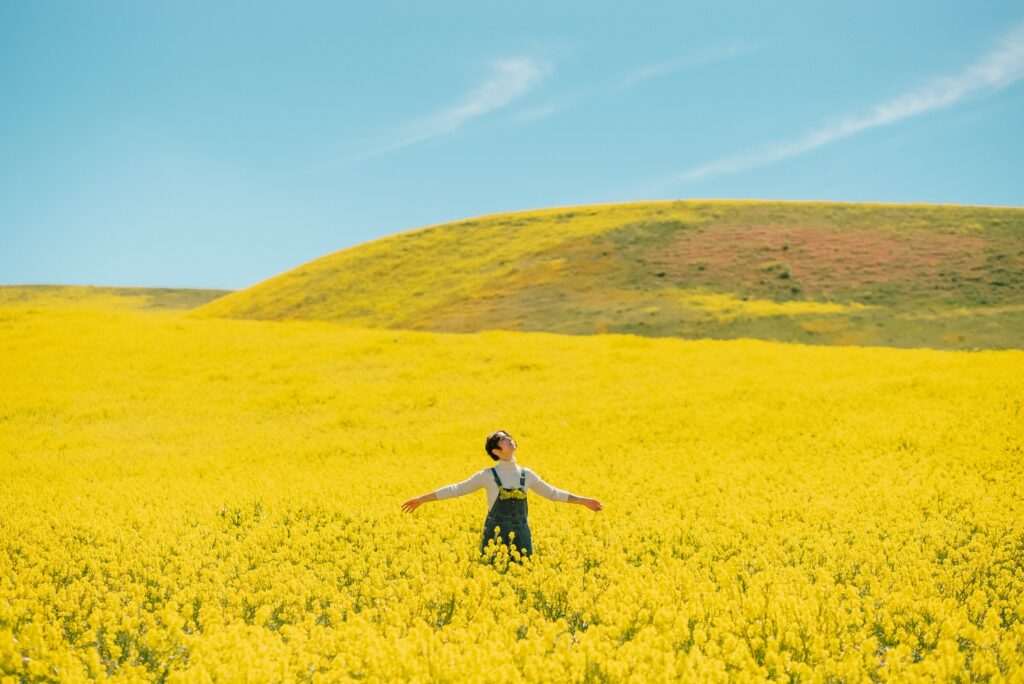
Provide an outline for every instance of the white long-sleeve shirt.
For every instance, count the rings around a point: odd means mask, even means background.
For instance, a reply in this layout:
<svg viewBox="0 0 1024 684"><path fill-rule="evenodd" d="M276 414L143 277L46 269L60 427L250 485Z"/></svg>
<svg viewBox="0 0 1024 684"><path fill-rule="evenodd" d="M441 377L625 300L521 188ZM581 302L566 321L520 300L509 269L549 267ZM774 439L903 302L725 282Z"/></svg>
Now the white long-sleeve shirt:
<svg viewBox="0 0 1024 684"><path fill-rule="evenodd" d="M556 488L543 481L538 475L528 468L520 468L513 457L510 461L499 461L494 465L504 488L518 488L522 471L526 472L525 485L526 489L535 491L542 496L556 502L567 502L570 495L567 491ZM464 481L437 489L434 493L438 500L462 496L476 491L482 488L486 490L488 502L488 512L492 507L498 496L498 486L495 482L490 467L483 469Z"/></svg>

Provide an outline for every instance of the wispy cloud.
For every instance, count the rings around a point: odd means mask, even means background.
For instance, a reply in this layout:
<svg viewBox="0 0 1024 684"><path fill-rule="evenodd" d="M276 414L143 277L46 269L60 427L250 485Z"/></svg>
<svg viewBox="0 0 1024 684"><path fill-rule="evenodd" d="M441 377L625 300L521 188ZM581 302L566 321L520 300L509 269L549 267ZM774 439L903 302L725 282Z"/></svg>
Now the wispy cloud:
<svg viewBox="0 0 1024 684"><path fill-rule="evenodd" d="M759 49L759 45L747 43L739 40L734 41L691 55L642 66L626 76L617 84L618 88L622 89L631 87L643 81L665 76L681 70L703 66L725 61L749 54Z"/></svg>
<svg viewBox="0 0 1024 684"><path fill-rule="evenodd" d="M949 107L975 94L996 92L1009 86L1024 78L1024 24L1020 24L1000 41L990 52L955 76L937 78L919 88L876 106L865 114L848 117L789 141L772 143L714 161L662 180L656 187L660 190L674 184L742 171L768 165L784 159L800 155L869 129L885 126L928 112Z"/></svg>
<svg viewBox="0 0 1024 684"><path fill-rule="evenodd" d="M560 94L557 98L542 105L521 110L514 116L519 123L527 123L544 119L579 105L597 96L595 92L581 91Z"/></svg>
<svg viewBox="0 0 1024 684"><path fill-rule="evenodd" d="M761 44L753 44L738 40L734 41L693 54L640 66L617 81L597 88L565 94L543 105L522 111L518 114L517 119L522 122L535 121L549 117L593 99L604 96L608 96L630 88L644 81L664 77L676 72L724 61L749 54L761 48Z"/></svg>
<svg viewBox="0 0 1024 684"><path fill-rule="evenodd" d="M369 158L396 151L425 141L454 133L471 121L507 106L524 96L547 76L553 68L545 62L529 57L515 57L493 61L490 65L490 73L487 79L463 95L457 102L429 117L408 123L393 135L391 139L372 147L345 160L354 161Z"/></svg>

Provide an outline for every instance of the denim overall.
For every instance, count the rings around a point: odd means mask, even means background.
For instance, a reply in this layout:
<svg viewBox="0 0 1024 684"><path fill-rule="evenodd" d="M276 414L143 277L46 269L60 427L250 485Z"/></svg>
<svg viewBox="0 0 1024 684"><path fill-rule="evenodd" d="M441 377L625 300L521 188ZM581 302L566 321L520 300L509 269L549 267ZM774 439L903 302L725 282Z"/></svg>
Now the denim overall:
<svg viewBox="0 0 1024 684"><path fill-rule="evenodd" d="M498 496L488 514L485 521L481 549L482 554L489 540L496 538L494 528L499 526L500 532L497 536L496 543L509 545L508 533L514 531L515 535L512 543L519 549L520 554L528 556L532 554L532 537L528 522L528 511L525 482L525 469L521 474L519 488L517 489L503 487L495 468L490 468L499 489Z"/></svg>

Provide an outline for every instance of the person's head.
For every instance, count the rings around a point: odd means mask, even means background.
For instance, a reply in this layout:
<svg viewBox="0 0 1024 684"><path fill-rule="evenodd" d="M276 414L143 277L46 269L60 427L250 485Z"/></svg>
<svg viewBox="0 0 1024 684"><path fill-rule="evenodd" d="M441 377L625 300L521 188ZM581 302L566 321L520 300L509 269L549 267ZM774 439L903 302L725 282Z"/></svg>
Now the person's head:
<svg viewBox="0 0 1024 684"><path fill-rule="evenodd" d="M508 460L512 458L517 446L513 438L505 430L499 430L488 436L485 445L485 449L488 455L495 461L502 460Z"/></svg>

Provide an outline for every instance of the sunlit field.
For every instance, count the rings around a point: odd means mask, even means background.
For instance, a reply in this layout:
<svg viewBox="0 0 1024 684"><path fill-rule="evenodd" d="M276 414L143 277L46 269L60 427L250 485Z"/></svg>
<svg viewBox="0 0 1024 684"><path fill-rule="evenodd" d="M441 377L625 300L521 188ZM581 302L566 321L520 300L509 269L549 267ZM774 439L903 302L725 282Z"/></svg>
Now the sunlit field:
<svg viewBox="0 0 1024 684"><path fill-rule="evenodd" d="M348 328L326 323L204 320L176 311L30 306L0 306L0 668L7 681L150 680L169 681L761 681L1022 681L1024 666L1024 351L963 352L788 345L748 340L712 341L500 332L461 335ZM483 492L401 513L401 503L488 467L483 438L500 427L519 441L518 461L558 488L602 500L603 512L529 496L535 555L523 565L477 555L486 502Z"/></svg>

